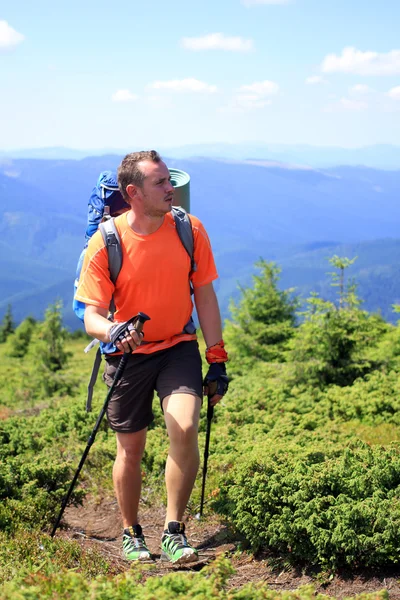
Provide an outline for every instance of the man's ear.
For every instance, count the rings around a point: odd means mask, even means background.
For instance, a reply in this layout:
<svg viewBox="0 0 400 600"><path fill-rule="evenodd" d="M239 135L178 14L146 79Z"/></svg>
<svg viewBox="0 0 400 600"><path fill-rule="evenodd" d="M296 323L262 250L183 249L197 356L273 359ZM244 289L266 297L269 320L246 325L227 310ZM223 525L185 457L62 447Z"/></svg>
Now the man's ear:
<svg viewBox="0 0 400 600"><path fill-rule="evenodd" d="M130 199L135 199L137 195L137 186L136 186L133 184L128 184L128 185L126 188L126 192Z"/></svg>

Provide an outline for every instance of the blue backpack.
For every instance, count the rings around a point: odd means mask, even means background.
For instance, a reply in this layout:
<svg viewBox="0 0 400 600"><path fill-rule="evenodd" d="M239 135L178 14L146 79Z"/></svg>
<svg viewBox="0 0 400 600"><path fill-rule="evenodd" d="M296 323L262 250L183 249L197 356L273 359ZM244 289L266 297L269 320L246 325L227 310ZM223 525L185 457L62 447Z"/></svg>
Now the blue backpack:
<svg viewBox="0 0 400 600"><path fill-rule="evenodd" d="M78 261L74 286L74 297L77 289L84 258L89 240L96 231L100 229L108 254L108 258L111 282L115 283L122 265L122 252L120 239L112 215L124 208L130 208L124 200L119 190L115 171L103 171L99 176L96 185L93 189L88 204L88 218L85 236L85 243ZM189 276L196 271L196 265L194 259L194 243L191 223L187 212L181 207L172 206L172 211L178 235L190 258L191 266ZM111 354L117 350L113 344L106 344L101 342L97 352L90 381L88 387L88 394L86 408L90 412L94 384L96 382L102 354ZM85 304L73 298L73 310L79 319L84 323ZM196 330L192 317L184 328L184 332L193 334ZM110 319L112 320L115 307L112 298L110 306ZM85 349L86 353L99 342L94 340Z"/></svg>
<svg viewBox="0 0 400 600"><path fill-rule="evenodd" d="M92 236L98 229L101 222L110 218L111 215L124 208L130 208L123 199L119 190L115 172L111 171L105 171L100 174L95 187L93 189L88 204L88 215L87 226L85 234L85 243L78 261L74 286L74 296L77 289L80 275L86 250L89 241ZM84 322L85 303L73 299L73 310L79 319Z"/></svg>

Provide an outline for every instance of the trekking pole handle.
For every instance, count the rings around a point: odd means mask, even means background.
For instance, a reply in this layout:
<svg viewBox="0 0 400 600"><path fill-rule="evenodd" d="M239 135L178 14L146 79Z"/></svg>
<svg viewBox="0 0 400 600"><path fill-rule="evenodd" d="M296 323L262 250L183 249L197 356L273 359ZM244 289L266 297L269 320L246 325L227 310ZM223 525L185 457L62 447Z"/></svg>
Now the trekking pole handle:
<svg viewBox="0 0 400 600"><path fill-rule="evenodd" d="M215 381L211 381L208 386L208 398L207 415L207 419L209 420L213 419L214 407L210 402L210 398L216 393L217 389L217 382Z"/></svg>
<svg viewBox="0 0 400 600"><path fill-rule="evenodd" d="M134 328L137 332L139 335L142 331L144 325L147 320L150 320L150 317L144 313L140 312L131 320L134 324Z"/></svg>
<svg viewBox="0 0 400 600"><path fill-rule="evenodd" d="M136 316L127 321L127 325L132 324L135 331L139 334L142 332L144 324L147 320L150 320L150 317L144 313L139 312ZM124 370L131 352L125 352L122 357L114 377L114 381L116 384L119 380Z"/></svg>

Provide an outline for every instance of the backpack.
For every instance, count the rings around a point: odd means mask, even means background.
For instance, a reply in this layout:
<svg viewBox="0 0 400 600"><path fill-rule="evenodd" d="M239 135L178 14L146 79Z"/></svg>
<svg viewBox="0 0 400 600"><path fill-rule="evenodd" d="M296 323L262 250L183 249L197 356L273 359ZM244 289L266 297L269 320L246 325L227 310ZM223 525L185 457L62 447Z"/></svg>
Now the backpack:
<svg viewBox="0 0 400 600"><path fill-rule="evenodd" d="M103 171L99 176L96 184L92 191L88 204L88 213L87 226L85 234L85 243L78 261L74 286L74 296L77 289L80 275L86 250L90 239L97 230L103 219L109 219L111 215L124 208L130 208L123 199L118 187L116 173L112 171ZM73 310L79 319L84 322L85 303L73 299Z"/></svg>
<svg viewBox="0 0 400 600"><path fill-rule="evenodd" d="M74 286L74 297L77 289L84 258L89 241L93 234L99 229L108 252L108 261L111 281L115 284L122 265L122 250L119 235L114 223L114 218L110 216L123 208L130 207L125 202L119 190L115 171L105 171L100 174L96 184L92 191L88 204L88 221L85 236L85 244L78 261ZM173 206L171 211L174 218L177 233L190 259L191 266L189 276L196 271L196 264L194 260L194 243L192 227L188 213L181 207ZM113 344L100 342L88 387L88 393L86 405L86 410L90 412L93 390L97 377L101 361L102 354L112 353L116 350ZM85 304L73 298L73 310L79 319L84 323ZM191 316L183 331L187 333L195 333L196 329ZM95 339L83 350L87 352L100 341ZM110 316L111 320L115 309L112 298L110 306ZM190 289L193 294L193 289L190 281Z"/></svg>

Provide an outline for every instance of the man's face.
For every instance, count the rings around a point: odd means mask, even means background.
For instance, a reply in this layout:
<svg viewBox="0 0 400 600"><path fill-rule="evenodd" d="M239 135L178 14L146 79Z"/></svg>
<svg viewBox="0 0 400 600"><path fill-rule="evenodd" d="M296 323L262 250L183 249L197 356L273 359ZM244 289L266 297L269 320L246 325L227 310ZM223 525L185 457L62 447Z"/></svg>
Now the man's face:
<svg viewBox="0 0 400 600"><path fill-rule="evenodd" d="M139 166L145 177L142 186L136 189L138 196L141 200L144 211L148 216L162 216L171 211L171 208L174 196L174 189L172 185L169 170L163 161L156 163L147 160L142 162Z"/></svg>

